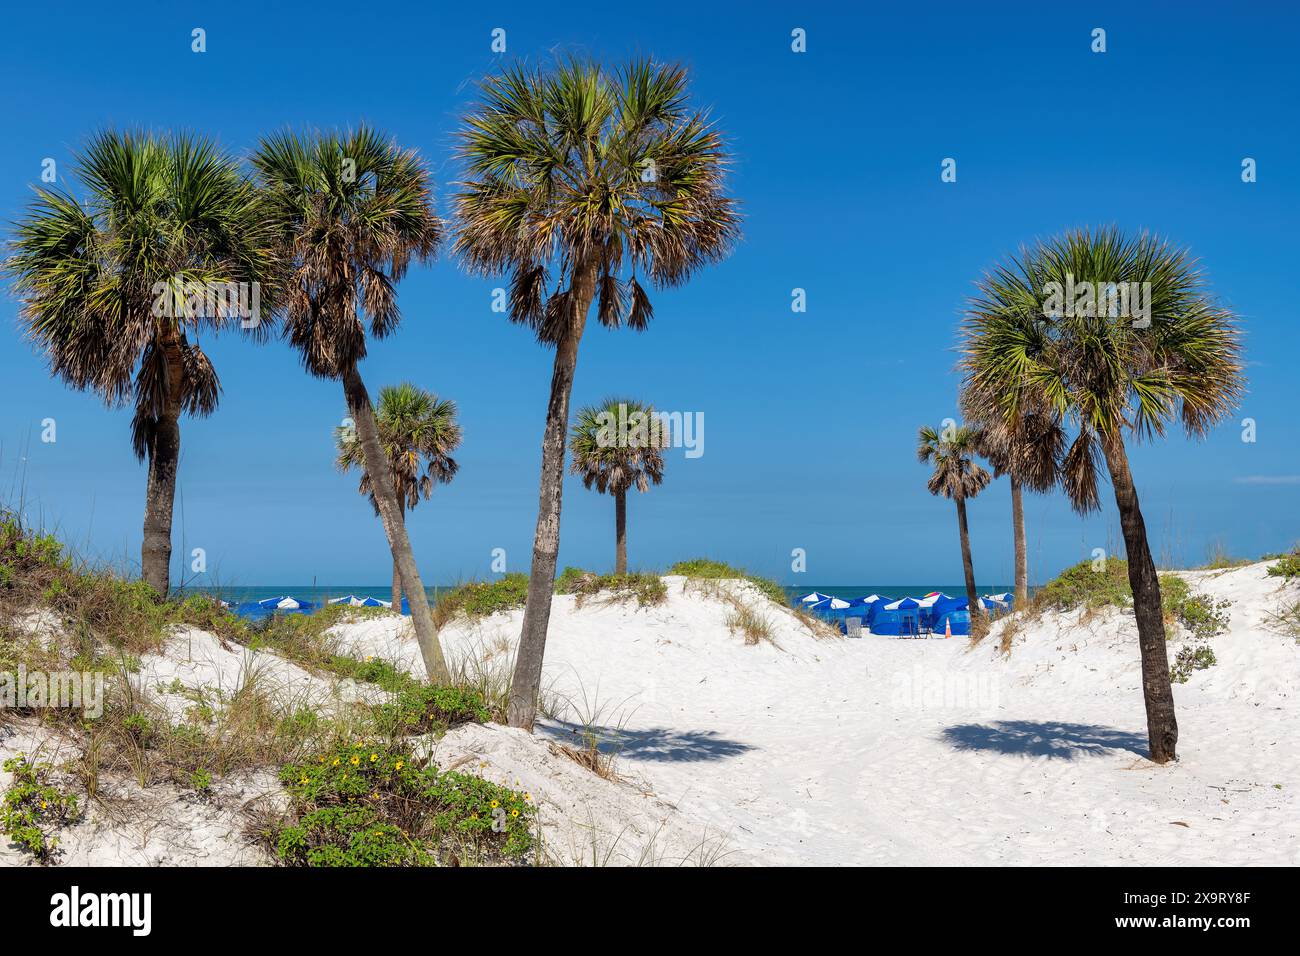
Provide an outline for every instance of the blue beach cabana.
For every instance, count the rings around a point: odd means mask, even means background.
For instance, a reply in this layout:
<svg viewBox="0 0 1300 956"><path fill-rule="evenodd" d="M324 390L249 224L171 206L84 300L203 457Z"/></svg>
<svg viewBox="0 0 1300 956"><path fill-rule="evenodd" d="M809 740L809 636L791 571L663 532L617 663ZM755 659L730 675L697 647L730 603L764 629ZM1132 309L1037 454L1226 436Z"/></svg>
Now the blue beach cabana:
<svg viewBox="0 0 1300 956"><path fill-rule="evenodd" d="M870 630L872 634L889 635L919 635L921 628L921 603L915 599L909 597L890 602L879 602L874 606L870 621Z"/></svg>
<svg viewBox="0 0 1300 956"><path fill-rule="evenodd" d="M277 613L310 613L317 608L317 604L313 602L297 599L291 596L285 595L264 599L259 601L242 603L236 608L235 613L241 616L250 617L265 617Z"/></svg>

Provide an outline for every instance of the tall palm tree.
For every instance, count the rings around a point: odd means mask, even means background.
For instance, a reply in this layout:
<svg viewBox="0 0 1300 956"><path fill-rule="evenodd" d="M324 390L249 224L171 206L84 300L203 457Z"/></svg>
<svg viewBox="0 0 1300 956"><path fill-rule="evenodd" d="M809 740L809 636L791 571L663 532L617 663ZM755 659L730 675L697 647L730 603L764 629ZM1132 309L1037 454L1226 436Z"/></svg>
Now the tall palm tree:
<svg viewBox="0 0 1300 956"><path fill-rule="evenodd" d="M1040 493L1048 492L1057 485L1059 462L1064 452L1065 432L1058 417L1041 410L1024 414L1011 423L996 415L977 425L976 451L993 466L993 478L1007 476L1010 481L1013 525L1015 597L1019 607L1028 600L1027 548L1023 504L1023 488ZM981 409L978 398L973 394L962 394L962 409L968 420L978 419Z"/></svg>
<svg viewBox="0 0 1300 956"><path fill-rule="evenodd" d="M52 373L76 389L96 391L110 407L133 405L132 444L137 457L149 464L141 559L142 577L161 598L170 588L171 533L182 415L206 416L216 409L221 391L217 373L196 340L198 334L242 325L256 335L266 333L256 309L270 305L275 264L270 235L258 213L255 190L232 157L206 139L182 134L161 136L150 133L106 131L95 135L76 159L73 176L86 190L82 199L60 189L41 189L17 226L12 255L6 264L22 302L20 322L50 363Z"/></svg>
<svg viewBox="0 0 1300 956"><path fill-rule="evenodd" d="M662 482L664 465L662 450L668 447L671 437L652 407L631 399L609 398L598 404L580 409L570 436L572 473L581 476L585 487L614 496L616 516L616 574L625 574L627 570L626 506L628 493L633 487L643 493Z"/></svg>
<svg viewBox="0 0 1300 956"><path fill-rule="evenodd" d="M1129 462L1126 441L1162 437L1171 422L1178 421L1189 436L1202 437L1235 408L1244 390L1240 336L1233 314L1214 300L1189 253L1145 232L1133 239L1112 228L1074 231L1021 252L983 279L964 323L961 363L969 389L988 398L990 412L1012 423L1025 408L1044 407L1072 423L1078 431L1062 462L1062 483L1075 508L1082 513L1099 508L1098 460L1105 461L1120 516L1138 630L1151 760L1160 764L1176 758L1177 732L1158 579ZM1146 303L1138 316L1113 301L1094 308L1060 307L1059 289L1086 285L1098 290L1123 287Z"/></svg>
<svg viewBox="0 0 1300 956"><path fill-rule="evenodd" d="M540 343L555 350L543 440L538 513L527 601L507 711L511 726L533 727L558 551L566 431L578 350L592 304L602 326L645 329L653 315L645 281L657 287L682 285L700 267L723 259L739 235L739 216L734 201L723 194L723 178L728 160L722 140L705 113L689 109L686 72L680 67L638 60L616 72L576 59L556 65L549 73L519 65L482 83L480 104L464 119L460 150L467 174L455 201L457 223L456 248L470 269L484 275L511 273L510 319L531 328Z"/></svg>
<svg viewBox="0 0 1300 956"><path fill-rule="evenodd" d="M381 388L375 413L381 444L387 456L402 522L407 511L414 509L422 497L428 500L436 484L451 482L459 467L451 454L461 443L462 433L456 419L456 404L409 383ZM335 431L338 450L337 465L343 472L355 467L362 471L358 492L369 497L377 515L379 511L369 474L365 469L363 452L354 427L339 426ZM398 567L394 561L392 577L392 603L394 611L400 610L402 591Z"/></svg>
<svg viewBox="0 0 1300 956"><path fill-rule="evenodd" d="M964 576L970 614L973 620L981 617L979 601L974 574L967 519L966 502L980 493L991 481L989 473L974 460L979 439L977 430L971 427L953 425L941 432L928 425L919 428L917 456L922 464L933 463L934 469L926 485L932 495L947 497L956 503Z"/></svg>
<svg viewBox="0 0 1300 956"><path fill-rule="evenodd" d="M357 367L367 354L367 335L379 339L393 333L401 320L394 289L413 259L428 261L441 238L442 226L432 210L429 174L417 154L386 140L378 131L364 127L344 134L322 133L302 137L287 131L264 139L253 159L260 180L264 213L275 230L286 265L285 333L311 375L340 381L387 538L407 597L427 674L436 682L450 679L407 533L369 395Z"/></svg>

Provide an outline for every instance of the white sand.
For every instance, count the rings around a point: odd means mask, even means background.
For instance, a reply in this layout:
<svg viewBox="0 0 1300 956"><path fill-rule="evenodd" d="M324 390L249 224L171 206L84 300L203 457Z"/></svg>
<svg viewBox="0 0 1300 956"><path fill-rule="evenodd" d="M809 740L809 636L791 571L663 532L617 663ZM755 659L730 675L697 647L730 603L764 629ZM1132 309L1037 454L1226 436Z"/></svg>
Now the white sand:
<svg viewBox="0 0 1300 956"><path fill-rule="evenodd" d="M682 579L669 577L670 600L659 608L575 606L572 598L556 598L548 640L544 683L573 702L568 719L580 722L602 703L598 723L623 726L619 771L639 779L690 817L722 833L748 858L769 863L1280 864L1300 864L1300 745L1295 741L1300 646L1262 624L1285 596L1279 581L1257 564L1226 572L1189 572L1194 589L1232 601L1230 631L1211 641L1219 663L1174 687L1181 733L1178 765L1160 768L1147 760L1135 625L1131 614L1110 611L1081 624L1078 615L1049 615L1017 637L1010 659L998 654L999 631L971 652L965 638L910 640L867 635L858 640L816 641L788 614L772 609L779 647L746 645L725 628L726 604L684 593ZM452 658L488 655L501 662L519 632L521 612L446 628L442 638ZM420 665L413 640L389 618L347 627L357 650ZM571 741L567 727L544 720L538 734ZM1180 634L1170 644L1171 660L1186 637Z"/></svg>
<svg viewBox="0 0 1300 956"><path fill-rule="evenodd" d="M1147 761L1135 626L1130 613L1048 615L1017 635L1010 658L998 653L1000 630L972 651L966 639L816 639L793 616L739 583L727 587L772 620L776 644L747 645L724 624L731 607L670 577L668 602L652 609L555 599L543 681L561 719L543 719L535 737L496 725L459 727L440 741L413 740L439 763L529 791L539 803L547 854L560 862L879 864L1300 864L1300 747L1293 736L1300 683L1300 646L1265 624L1265 613L1300 595L1255 565L1229 571L1187 573L1195 589L1231 601L1231 629L1211 642L1219 663L1174 687L1181 733L1178 764L1160 768ZM266 863L241 834L247 804L276 790L272 776L219 781L215 800L205 804L165 787L140 791L128 781L109 781L110 800L62 835L66 863ZM227 695L254 673L273 698L328 707L358 696L355 684L325 681L269 654L226 645L201 632L180 632L162 654L145 658L138 682L178 714L203 687ZM453 662L490 669L507 668L523 614L516 612L445 627L441 638ZM380 617L339 626L335 634L349 653L394 660L418 674L422 668L408 620ZM552 750L550 742L575 743L574 728L593 723L618 751L618 781L603 780ZM39 746L46 756L67 757L68 743L40 736L29 720L0 733L0 758ZM0 865L25 862L15 850L0 845ZM1171 660L1187 637L1171 640Z"/></svg>

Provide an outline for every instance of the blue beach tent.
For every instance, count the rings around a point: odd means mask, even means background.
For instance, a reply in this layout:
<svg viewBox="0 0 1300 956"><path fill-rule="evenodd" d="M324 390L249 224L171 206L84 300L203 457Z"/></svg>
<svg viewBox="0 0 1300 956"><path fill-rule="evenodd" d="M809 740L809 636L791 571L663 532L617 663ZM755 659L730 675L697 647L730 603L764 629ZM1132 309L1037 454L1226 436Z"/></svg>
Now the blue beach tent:
<svg viewBox="0 0 1300 956"><path fill-rule="evenodd" d="M921 603L911 598L903 598L896 601L887 603L879 602L873 610L870 625L871 633L885 635L915 635L920 633L920 617Z"/></svg>
<svg viewBox="0 0 1300 956"><path fill-rule="evenodd" d="M946 634L950 626L952 635L970 635L970 615L967 609L949 609L935 619L933 630L938 634Z"/></svg>
<svg viewBox="0 0 1300 956"><path fill-rule="evenodd" d="M310 613L317 608L317 603L298 599L287 595L264 599L259 601L241 603L236 609L235 613L241 616L250 617L265 617L277 613Z"/></svg>

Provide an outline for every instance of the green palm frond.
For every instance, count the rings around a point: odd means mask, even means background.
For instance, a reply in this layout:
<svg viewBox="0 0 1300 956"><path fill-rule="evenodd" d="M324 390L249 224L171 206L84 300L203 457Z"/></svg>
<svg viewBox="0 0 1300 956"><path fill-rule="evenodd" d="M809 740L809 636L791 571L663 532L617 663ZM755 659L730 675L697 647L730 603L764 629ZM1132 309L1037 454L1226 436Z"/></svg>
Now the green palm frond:
<svg viewBox="0 0 1300 956"><path fill-rule="evenodd" d="M564 283L580 264L594 270L599 288L598 318L605 326L644 329L654 313L640 275L659 288L683 283L700 266L723 259L739 237L739 213L735 201L723 194L723 180L729 161L722 138L705 113L687 109L687 74L682 68L638 59L616 73L586 61L571 58L546 71L520 64L482 83L479 103L464 122L459 144L466 175L455 198L455 248L472 270L487 275L513 272L510 319L529 326L543 343L556 343L570 318ZM548 285L553 274L561 285Z"/></svg>
<svg viewBox="0 0 1300 956"><path fill-rule="evenodd" d="M603 493L616 494L636 488L643 493L662 482L664 469L663 450L670 446L672 438L667 422L658 416L653 407L633 399L610 397L596 405L585 407L578 412L570 433L571 472L581 477L585 487Z"/></svg>
<svg viewBox="0 0 1300 956"><path fill-rule="evenodd" d="M1062 480L1076 508L1084 512L1098 506L1096 474L1099 443L1120 439L1125 431L1140 439L1161 437L1175 420L1193 437L1201 437L1233 411L1244 393L1241 335L1234 314L1212 297L1199 266L1187 251L1147 232L1130 237L1113 228L1074 231L1024 250L982 278L968 307L962 330L962 392L982 423L998 418L1014 433L1026 415L1040 414L1075 426L1079 434L1062 460ZM1092 311L1063 309L1057 314L1044 314L1050 283L1105 290L1133 287L1149 310L1148 316L1106 308L1097 300Z"/></svg>
<svg viewBox="0 0 1300 956"><path fill-rule="evenodd" d="M981 436L978 430L969 426L953 426L940 430L927 425L918 429L917 461L924 464L933 463L933 470L927 482L927 488L932 494L952 499L969 499L978 495L991 481L991 475L974 460L980 446Z"/></svg>
<svg viewBox="0 0 1300 956"><path fill-rule="evenodd" d="M144 458L158 417L173 410L204 416L216 407L221 389L214 369L191 335L249 323L229 309L177 309L174 295L158 292L188 282L258 284L262 308L270 314L277 294L278 265L272 236L257 207L256 191L233 157L208 140L184 134L105 131L93 136L75 158L71 179L85 190L81 198L60 190L36 189L34 200L17 224L6 269L22 302L20 320L29 338L48 358L52 373L73 387L97 392L109 406L134 404L133 446ZM270 321L262 321L248 329L254 336L265 335Z"/></svg>
<svg viewBox="0 0 1300 956"><path fill-rule="evenodd" d="M276 236L285 264L286 293L283 305L285 332L311 374L333 379L365 357L367 334L380 339L394 331L401 320L394 288L413 260L426 261L435 253L444 229L432 210L432 189L427 168L415 152L401 148L377 131L365 126L345 133L318 133L304 136L287 131L265 137L254 157L265 215Z"/></svg>
<svg viewBox="0 0 1300 956"><path fill-rule="evenodd" d="M394 386L386 386L380 390L375 413L381 444L388 457L398 499L406 510L412 510L422 498L428 499L437 484L449 483L458 472L458 464L452 456L463 440L455 403L407 382ZM374 500L372 485L364 467L364 454L353 429L338 427L335 431L338 453L335 464L343 471L358 467L362 473L358 491Z"/></svg>

